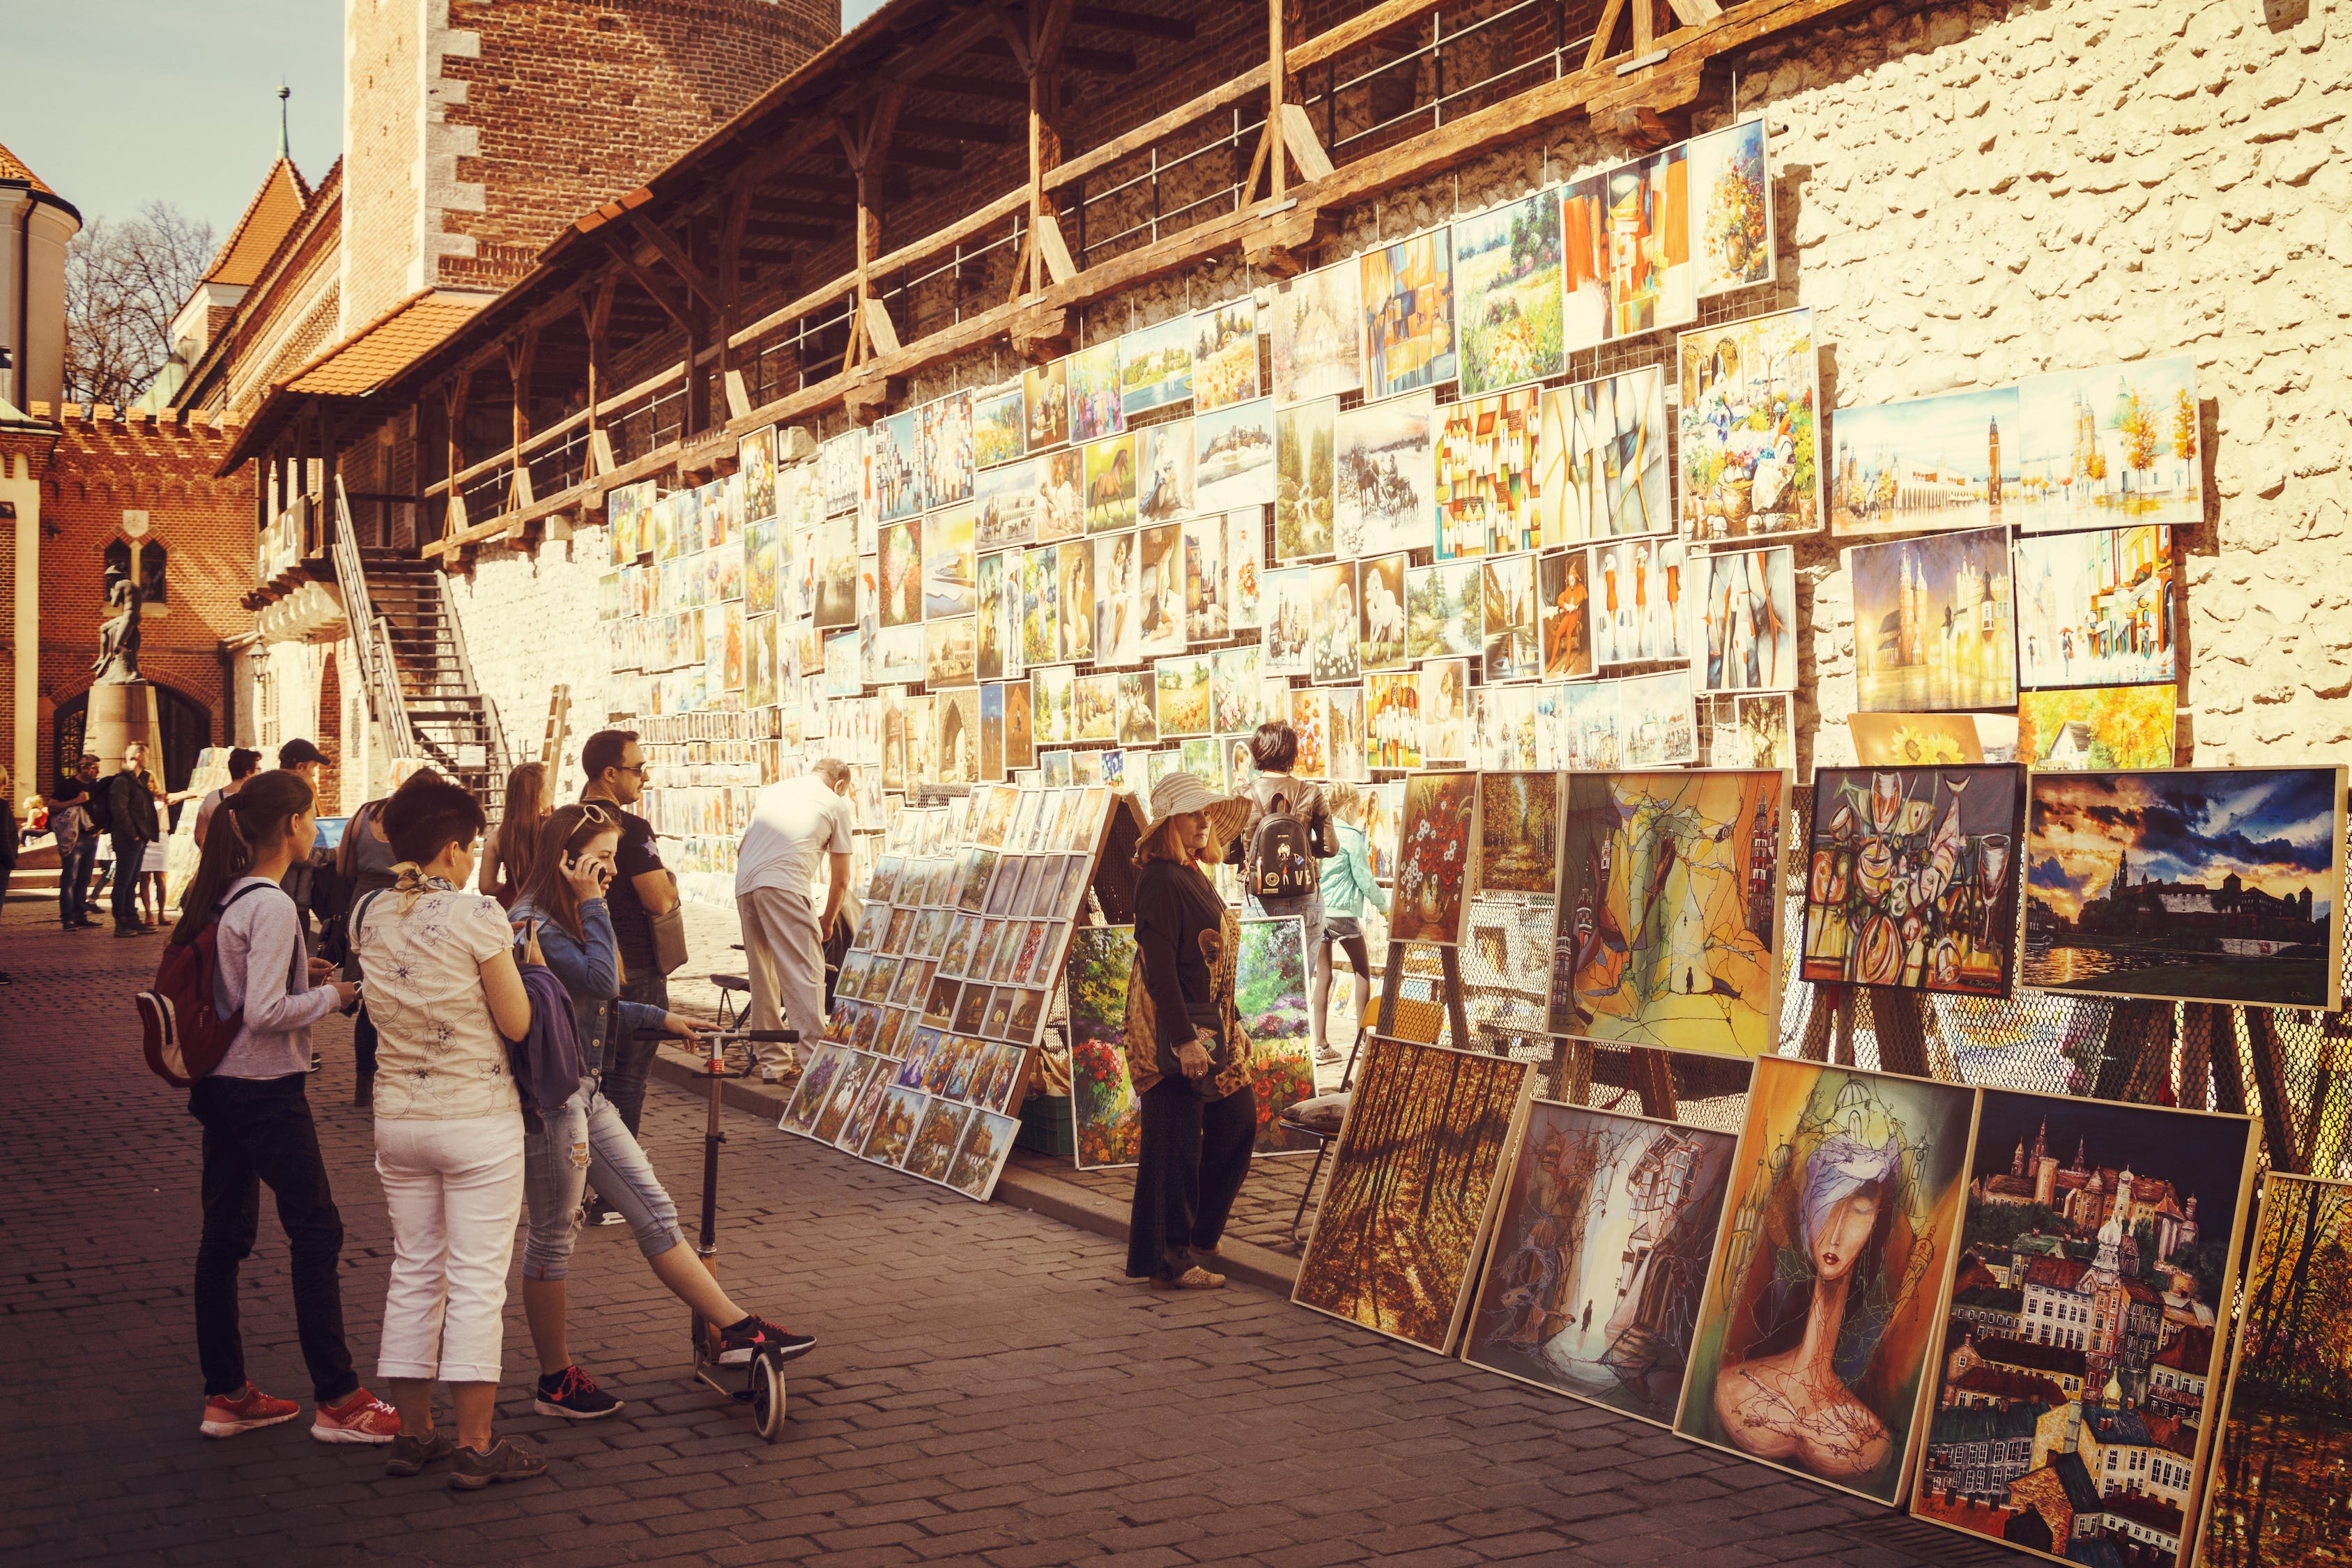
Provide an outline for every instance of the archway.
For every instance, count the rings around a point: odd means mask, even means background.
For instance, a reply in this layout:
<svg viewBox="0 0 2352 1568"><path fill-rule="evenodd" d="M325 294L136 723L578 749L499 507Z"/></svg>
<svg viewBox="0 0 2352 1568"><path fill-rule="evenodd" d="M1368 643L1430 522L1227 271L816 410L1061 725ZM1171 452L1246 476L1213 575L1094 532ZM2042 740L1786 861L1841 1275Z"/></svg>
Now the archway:
<svg viewBox="0 0 2352 1568"><path fill-rule="evenodd" d="M151 679L162 733L155 748L165 789L175 792L186 787L203 750L215 743L212 713L204 703L173 687ZM53 721L53 771L68 767L82 752L89 693L87 689L58 705Z"/></svg>

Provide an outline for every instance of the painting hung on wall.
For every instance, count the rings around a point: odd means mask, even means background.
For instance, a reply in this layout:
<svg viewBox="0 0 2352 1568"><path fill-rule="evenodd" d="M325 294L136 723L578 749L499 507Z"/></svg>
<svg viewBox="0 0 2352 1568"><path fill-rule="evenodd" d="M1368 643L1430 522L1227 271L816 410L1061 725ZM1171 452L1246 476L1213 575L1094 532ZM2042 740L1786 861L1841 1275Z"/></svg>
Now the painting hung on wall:
<svg viewBox="0 0 2352 1568"><path fill-rule="evenodd" d="M1378 770L1417 769L1423 765L1420 671L1407 671L1400 673L1373 673L1366 676L1365 691L1368 768Z"/></svg>
<svg viewBox="0 0 2352 1568"><path fill-rule="evenodd" d="M970 500L974 466L971 428L971 399L968 393L957 393L925 405L918 410L918 452L923 476L924 507L932 510Z"/></svg>
<svg viewBox="0 0 2352 1568"><path fill-rule="evenodd" d="M1197 416L1193 422L1196 506L1202 511L1226 511L1274 503L1279 495L1276 455L1276 416L1272 399L1262 399Z"/></svg>
<svg viewBox="0 0 2352 1568"><path fill-rule="evenodd" d="M1712 1268L1696 1324L1676 1432L1894 1507L1901 1502L1922 1428L1919 1398L1942 1348L1934 1336L1938 1307L1953 1267L1976 1090L1768 1056L1757 1061Z"/></svg>
<svg viewBox="0 0 2352 1568"><path fill-rule="evenodd" d="M1765 121L1759 117L1696 137L1688 145L1688 173L1693 229L1692 245L1696 294L1702 298L1772 280L1775 274L1775 228L1769 184Z"/></svg>
<svg viewBox="0 0 2352 1568"><path fill-rule="evenodd" d="M1408 777L1399 841L1399 864L1390 924L1391 940L1454 944L1460 941L1465 875L1474 839L1476 773L1458 772L1427 772Z"/></svg>
<svg viewBox="0 0 2352 1568"><path fill-rule="evenodd" d="M1261 605L1263 669L1267 676L1283 677L1309 673L1314 611L1310 578L1312 568L1303 566L1268 571L1263 577L1264 594Z"/></svg>
<svg viewBox="0 0 2352 1568"><path fill-rule="evenodd" d="M1352 1103L1331 1167L1327 1191L1301 1261L1293 1301L1444 1354L1450 1349L1473 1282L1470 1274L1488 1218L1528 1069L1505 1058L1374 1037L1362 1052Z"/></svg>
<svg viewBox="0 0 2352 1568"><path fill-rule="evenodd" d="M1830 479L1831 531L1839 536L1854 538L2000 525L2021 494L2019 484L2021 419L2016 388L2011 385L1834 411L1835 466Z"/></svg>
<svg viewBox="0 0 2352 1568"><path fill-rule="evenodd" d="M924 553L923 613L926 619L969 616L975 612L974 511L969 505L960 505L933 514L924 520L921 540ZM844 582L841 597L846 602L854 584ZM846 613L838 624L849 624ZM827 624L821 611L818 624Z"/></svg>
<svg viewBox="0 0 2352 1568"><path fill-rule="evenodd" d="M1522 200L1453 223L1452 240L1456 308L1461 333L1460 395L1468 397L1560 374L1566 366L1562 332L1562 258L1559 202L1555 193L1547 189Z"/></svg>
<svg viewBox="0 0 2352 1568"><path fill-rule="evenodd" d="M1453 315L1452 258L1449 231L1441 227L1415 237L1364 251L1360 258L1363 331L1364 395L1375 401L1409 391L1456 380L1458 363Z"/></svg>
<svg viewBox="0 0 2352 1568"><path fill-rule="evenodd" d="M1263 528L1261 517L1255 510L1226 513L1227 542L1226 559L1230 578L1227 589L1230 626L1236 633L1262 626L1261 585L1263 550Z"/></svg>
<svg viewBox="0 0 2352 1568"><path fill-rule="evenodd" d="M2023 824L2024 773L2015 765L1816 769L1808 864L1804 939L1799 977L1811 982L1891 986L1988 997L2007 996L2015 973L2016 902L2022 867L2016 853Z"/></svg>
<svg viewBox="0 0 2352 1568"><path fill-rule="evenodd" d="M1549 1032L1571 1037L1752 1057L1772 1051L1779 1017L1780 881L1787 777L1776 769L1649 773L1570 773L1559 862L1559 920L1550 986Z"/></svg>
<svg viewBox="0 0 2352 1568"><path fill-rule="evenodd" d="M2020 384L2021 491L2019 513L2009 521L2028 533L2134 524L2195 526L2204 518L2200 425L2193 355L2184 353L2032 377Z"/></svg>
<svg viewBox="0 0 2352 1568"><path fill-rule="evenodd" d="M1123 663L1133 658L1148 658L1182 651L1186 647L1182 526L1172 523L1137 530L1134 538L1136 637L1131 643L1122 637L1119 647Z"/></svg>
<svg viewBox="0 0 2352 1568"><path fill-rule="evenodd" d="M1069 414L1069 441L1083 444L1122 433L1126 427L1119 381L1119 344L1114 338L1066 357Z"/></svg>
<svg viewBox="0 0 2352 1568"><path fill-rule="evenodd" d="M1488 683L1532 679L1539 674L1538 614L1536 600L1535 557L1525 553L1488 558L1479 563L1485 634L1482 651L1485 679Z"/></svg>
<svg viewBox="0 0 2352 1568"><path fill-rule="evenodd" d="M913 624L922 619L923 600L922 588L923 569L922 521L918 519L882 525L879 555L880 623L885 628Z"/></svg>
<svg viewBox="0 0 2352 1568"><path fill-rule="evenodd" d="M2212 1443L2212 1463L2198 1561L2203 1568L2292 1568L2342 1560L2343 1474L2352 1426L2352 1184L2273 1171L2264 1186L2222 1419Z"/></svg>
<svg viewBox="0 0 2352 1568"><path fill-rule="evenodd" d="M1329 555L1334 550L1335 468L1334 460L1338 404L1335 398L1280 409L1275 416L1276 467L1275 560L1286 564Z"/></svg>
<svg viewBox="0 0 2352 1568"><path fill-rule="evenodd" d="M1040 472L1034 538L1041 543L1076 538L1085 531L1084 447L1067 447L1036 458Z"/></svg>
<svg viewBox="0 0 2352 1568"><path fill-rule="evenodd" d="M2014 706L2016 697L2017 652L2007 530L1983 529L1886 543L1850 546L1843 553L1854 597L1857 704L1865 711L1927 711Z"/></svg>
<svg viewBox="0 0 2352 1568"><path fill-rule="evenodd" d="M1433 404L1426 395L1402 397L1339 411L1336 423L1334 550L1343 559L1429 548L1433 538L1433 500L1431 483Z"/></svg>
<svg viewBox="0 0 2352 1568"><path fill-rule="evenodd" d="M1810 309L1801 308L1680 334L1680 513L1687 538L1718 540L1818 531L1822 525L1818 445L1818 367Z"/></svg>
<svg viewBox="0 0 2352 1568"><path fill-rule="evenodd" d="M1139 1145L1137 1100L1128 1071L1124 1045L1124 1022L1135 947L1131 926L1085 926L1072 931L1066 964L1069 995L1072 1113L1074 1119L1076 1165L1083 1170L1134 1164Z"/></svg>
<svg viewBox="0 0 2352 1568"><path fill-rule="evenodd" d="M1533 546L1540 533L1536 478L1539 392L1531 388L1450 404L1440 419L1435 461L1439 558L1520 551Z"/></svg>
<svg viewBox="0 0 2352 1568"><path fill-rule="evenodd" d="M1360 273L1353 259L1283 281L1276 289L1268 329L1272 334L1273 394L1278 405L1286 405L1360 391L1363 382L1360 357Z"/></svg>
<svg viewBox="0 0 2352 1568"><path fill-rule="evenodd" d="M1742 752L1734 765L1793 771L1797 766L1790 696L1785 692L1739 697L1735 700L1735 721Z"/></svg>
<svg viewBox="0 0 2352 1568"><path fill-rule="evenodd" d="M1021 386L1016 381L997 391L975 395L972 404L972 453L975 468L982 471L1021 459L1026 452L1024 408Z"/></svg>
<svg viewBox="0 0 2352 1568"><path fill-rule="evenodd" d="M1308 1002L1308 963L1301 920L1295 916L1276 919L1244 919L1239 922L1241 941L1234 973L1236 1016L1251 1047L1251 1070L1258 1122L1254 1151L1260 1154L1307 1152L1318 1147L1317 1142L1281 1128L1279 1114L1316 1093Z"/></svg>
<svg viewBox="0 0 2352 1568"><path fill-rule="evenodd" d="M2195 1535L2172 1523L2169 1550L2147 1551L2146 1527L2163 1517L2194 1519L2200 1461L2218 1400L2222 1344L2213 1327L2229 1323L2233 1263L2257 1147L2250 1118L1987 1089L1977 1115L1960 1237L1961 1267L1980 1286L2007 1279L2036 1320L2005 1335L1979 1316L1974 1293L1951 1303L1938 1326L1943 1356L1912 1500L1916 1517L2074 1562L2085 1515L2099 1519L2088 1533L2145 1564L2186 1564ZM2059 1363L2040 1353L2043 1335L2078 1354ZM2074 1449L2051 1440L2061 1431L2081 1433ZM1997 1494L2010 1506L1993 1510L1978 1500ZM2092 1461L2117 1449L2114 1467Z"/></svg>
<svg viewBox="0 0 2352 1568"><path fill-rule="evenodd" d="M1594 651L1589 577L1590 555L1584 549L1553 551L1537 558L1543 679L1552 681L1581 679L1594 673Z"/></svg>
<svg viewBox="0 0 2352 1568"><path fill-rule="evenodd" d="M1189 316L1181 316L1126 334L1119 346L1123 413L1130 420L1167 405L1189 401L1192 396L1192 322Z"/></svg>
<svg viewBox="0 0 2352 1568"><path fill-rule="evenodd" d="M776 433L773 426L761 426L739 439L738 471L741 485L742 520L747 522L772 519L777 511Z"/></svg>
<svg viewBox="0 0 2352 1568"><path fill-rule="evenodd" d="M2018 757L2035 769L2053 771L2093 771L2170 768L2175 760L2177 688L2164 685L2021 691L2017 726Z"/></svg>
<svg viewBox="0 0 2352 1568"><path fill-rule="evenodd" d="M1084 449L1085 516L1088 533L1104 532L1134 526L1138 517L1135 439L1129 435L1088 444Z"/></svg>
<svg viewBox="0 0 2352 1568"><path fill-rule="evenodd" d="M2178 648L2174 625L2172 529L2163 525L2024 537L2015 545L2018 679L2021 688L2063 688L2169 682L2177 674Z"/></svg>
<svg viewBox="0 0 2352 1568"><path fill-rule="evenodd" d="M2042 989L2264 1006L2336 1007L2341 956L2345 768L2323 767L2035 773L2025 843L2028 874L2023 979Z"/></svg>
<svg viewBox="0 0 2352 1568"><path fill-rule="evenodd" d="M1689 658L1689 643L1684 574L1685 552L1682 541L1667 538L1633 540L1592 545L1590 574L1596 664L1607 667Z"/></svg>
<svg viewBox="0 0 2352 1568"><path fill-rule="evenodd" d="M1534 489L1541 538L1549 544L1672 531L1675 525L1671 501L1664 370L1654 366L1545 391L1538 401Z"/></svg>
<svg viewBox="0 0 2352 1568"><path fill-rule="evenodd" d="M1407 569L1407 632L1409 657L1414 659L1451 657L1484 658L1484 600L1480 560L1475 558Z"/></svg>
<svg viewBox="0 0 2352 1568"><path fill-rule="evenodd" d="M1703 690L1716 692L1788 690L1795 688L1797 650L1793 550L1786 545L1759 549L1717 552L1706 558L1706 593L1701 614L1704 660L1700 669Z"/></svg>
<svg viewBox="0 0 2352 1568"><path fill-rule="evenodd" d="M875 495L877 519L884 523L918 514L923 507L923 478L920 463L919 410L908 410L877 422L867 431L869 483Z"/></svg>
<svg viewBox="0 0 2352 1568"><path fill-rule="evenodd" d="M1491 772L1480 773L1475 889L1478 895L1531 895L1549 900L1558 889L1557 858L1560 816L1559 775L1551 772Z"/></svg>
<svg viewBox="0 0 2352 1568"><path fill-rule="evenodd" d="M1465 1331L1465 1357L1478 1365L1662 1425L1673 1422L1722 1214L1736 1141L1728 1134L1537 1099L1531 1104L1496 1221L1492 1251Z"/></svg>
<svg viewBox="0 0 2352 1568"><path fill-rule="evenodd" d="M1363 670L1402 669L1408 664L1406 647L1405 575L1409 556L1400 553L1360 562L1357 566L1360 660Z"/></svg>
<svg viewBox="0 0 2352 1568"><path fill-rule="evenodd" d="M1562 215L1564 318L1563 328L1564 347L1571 351L1597 346L1611 337L1611 278L1608 175L1604 173L1570 183L1560 190Z"/></svg>
<svg viewBox="0 0 2352 1568"><path fill-rule="evenodd" d="M1429 764L1466 762L1471 745L1468 667L1465 659L1426 659L1418 668L1423 760Z"/></svg>
<svg viewBox="0 0 2352 1568"><path fill-rule="evenodd" d="M1254 300L1246 298L1192 314L1192 396L1195 414L1222 409L1260 397L1257 310Z"/></svg>
<svg viewBox="0 0 2352 1568"><path fill-rule="evenodd" d="M1057 358L1043 365L1034 366L1022 373L1022 387L1026 452L1034 454L1067 445L1070 437L1066 358Z"/></svg>
<svg viewBox="0 0 2352 1568"><path fill-rule="evenodd" d="M1678 143L1640 161L1621 166L1605 176L1610 265L1611 335L1617 337L1685 324L1696 317L1690 242L1686 145Z"/></svg>
<svg viewBox="0 0 2352 1568"><path fill-rule="evenodd" d="M1192 513L1195 503L1195 479L1192 420L1186 419L1154 425L1135 433L1139 479L1137 511L1142 522L1171 521Z"/></svg>

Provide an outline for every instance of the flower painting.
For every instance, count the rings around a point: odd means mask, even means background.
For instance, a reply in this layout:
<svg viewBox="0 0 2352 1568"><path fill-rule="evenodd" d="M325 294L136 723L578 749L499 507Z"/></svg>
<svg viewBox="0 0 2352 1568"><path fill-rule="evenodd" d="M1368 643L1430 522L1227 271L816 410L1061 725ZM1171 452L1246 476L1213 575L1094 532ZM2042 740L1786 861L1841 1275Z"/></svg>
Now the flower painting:
<svg viewBox="0 0 2352 1568"><path fill-rule="evenodd" d="M1477 774L1466 772L1423 772L1408 776L1400 830L1398 869L1391 921L1391 940L1454 944L1460 942L1466 876L1474 837Z"/></svg>
<svg viewBox="0 0 2352 1568"><path fill-rule="evenodd" d="M1823 524L1817 442L1818 369L1811 311L1802 308L1717 327L1698 329L1680 334L1680 504L1684 531L1692 539L1714 540L1818 531Z"/></svg>
<svg viewBox="0 0 2352 1568"><path fill-rule="evenodd" d="M1689 143L1688 170L1693 230L1691 248L1696 273L1695 292L1700 298L1769 281L1775 277L1775 233L1768 175L1766 125L1760 116L1696 137Z"/></svg>
<svg viewBox="0 0 2352 1568"><path fill-rule="evenodd" d="M1245 299L1196 312L1192 318L1192 391L1195 414L1228 407L1260 397L1257 308L1253 300Z"/></svg>
<svg viewBox="0 0 2352 1568"><path fill-rule="evenodd" d="M1562 288L1560 208L1556 194L1547 189L1517 202L1454 222L1452 236L1455 302L1461 335L1460 391L1465 398L1559 374L1566 366L1561 328Z"/></svg>

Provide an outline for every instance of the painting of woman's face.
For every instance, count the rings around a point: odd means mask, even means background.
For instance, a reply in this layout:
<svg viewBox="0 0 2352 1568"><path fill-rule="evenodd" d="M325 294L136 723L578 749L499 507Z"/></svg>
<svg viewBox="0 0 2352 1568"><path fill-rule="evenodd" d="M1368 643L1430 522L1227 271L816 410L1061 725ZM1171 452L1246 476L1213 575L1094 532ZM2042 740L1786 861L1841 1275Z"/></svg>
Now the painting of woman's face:
<svg viewBox="0 0 2352 1568"><path fill-rule="evenodd" d="M1865 1187L1836 1204L1826 1225L1822 1226L1812 1238L1811 1259L1820 1279L1825 1282L1841 1279L1848 1274L1870 1237L1879 1209L1879 1194L1876 1187Z"/></svg>

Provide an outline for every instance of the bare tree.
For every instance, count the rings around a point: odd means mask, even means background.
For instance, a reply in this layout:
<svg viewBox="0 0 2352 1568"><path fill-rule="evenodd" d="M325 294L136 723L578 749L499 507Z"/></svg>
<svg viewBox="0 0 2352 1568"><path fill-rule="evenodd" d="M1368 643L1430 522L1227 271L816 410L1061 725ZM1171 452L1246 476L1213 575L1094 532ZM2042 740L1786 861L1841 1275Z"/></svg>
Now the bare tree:
<svg viewBox="0 0 2352 1568"><path fill-rule="evenodd" d="M67 342L64 395L68 401L124 405L135 400L170 357L170 325L211 261L215 243L210 223L191 218L168 203L152 201L126 221L94 220L71 241L66 259Z"/></svg>

